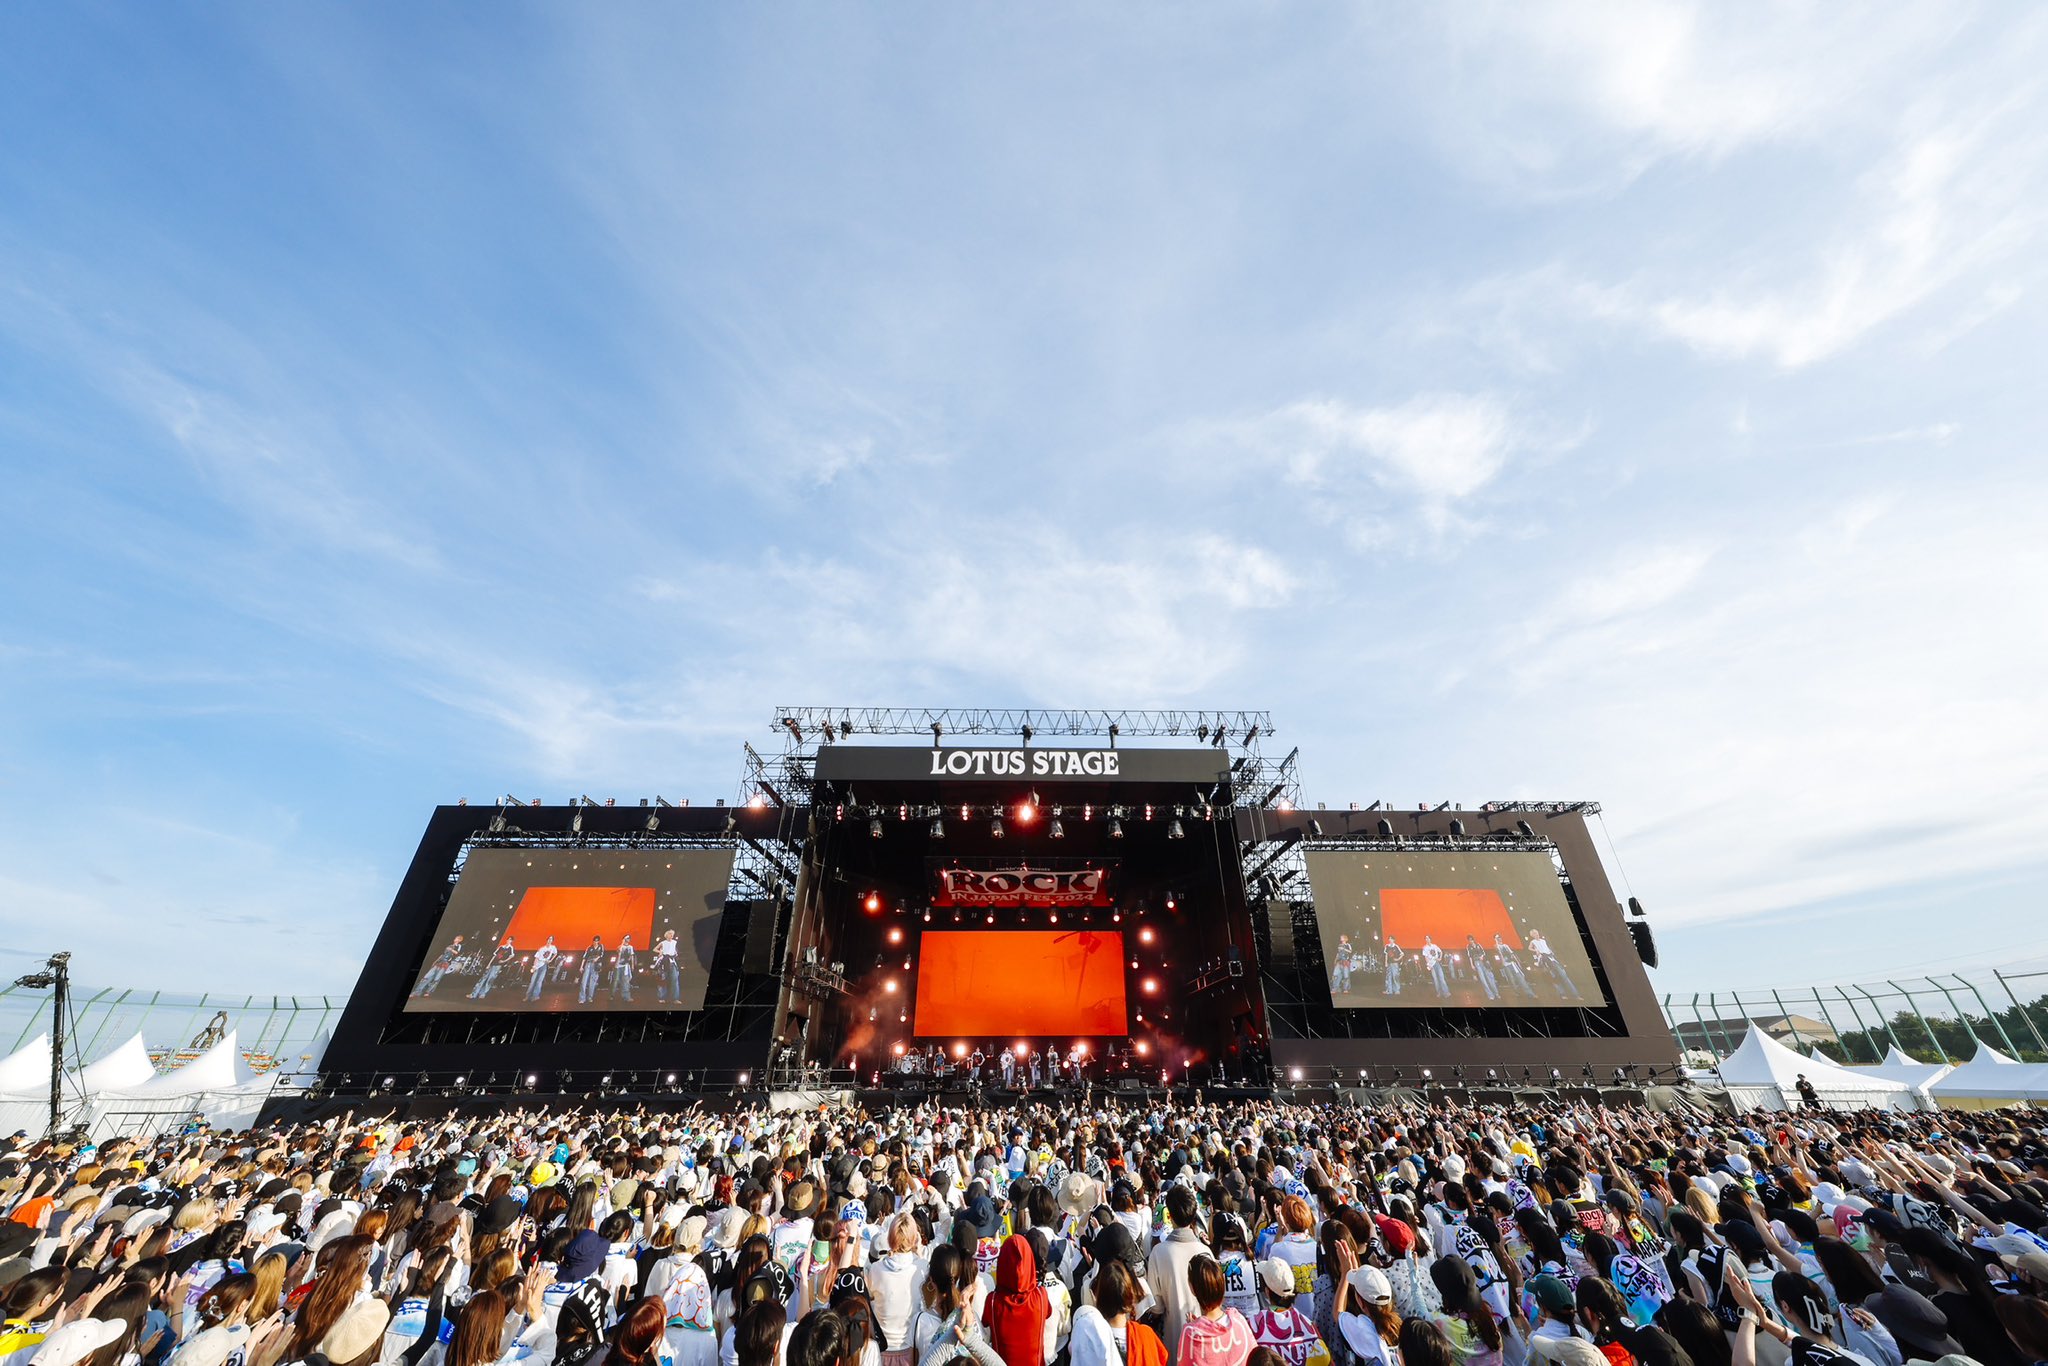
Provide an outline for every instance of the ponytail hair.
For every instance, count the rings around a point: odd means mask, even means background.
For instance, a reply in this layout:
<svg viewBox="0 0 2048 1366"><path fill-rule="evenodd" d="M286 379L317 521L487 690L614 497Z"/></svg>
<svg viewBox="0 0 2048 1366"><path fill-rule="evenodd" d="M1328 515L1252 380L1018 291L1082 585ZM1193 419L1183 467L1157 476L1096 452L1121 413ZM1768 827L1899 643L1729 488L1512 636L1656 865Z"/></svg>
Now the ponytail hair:
<svg viewBox="0 0 2048 1366"><path fill-rule="evenodd" d="M1789 1271L1780 1271L1773 1277L1772 1292L1774 1300L1797 1309L1803 1319L1820 1333L1831 1338L1835 1336L1835 1321L1825 1295L1815 1282L1803 1274Z"/></svg>

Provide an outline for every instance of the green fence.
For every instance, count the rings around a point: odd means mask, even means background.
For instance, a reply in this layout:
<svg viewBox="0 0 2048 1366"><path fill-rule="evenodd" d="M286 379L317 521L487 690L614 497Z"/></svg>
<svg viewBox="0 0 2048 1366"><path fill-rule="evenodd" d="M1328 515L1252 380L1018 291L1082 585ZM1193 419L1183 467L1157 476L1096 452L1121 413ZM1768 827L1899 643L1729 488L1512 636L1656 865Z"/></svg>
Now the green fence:
<svg viewBox="0 0 2048 1366"><path fill-rule="evenodd" d="M1687 1050L1725 1055L1740 1045L1751 1020L1800 1053L1819 1049L1839 1063L1877 1063L1893 1045L1922 1062L1966 1062L1981 1042L2022 1061L2048 1061L2048 971L2013 972L1993 970L1982 974L1898 978L1879 982L1739 992L1673 993L1661 998L1666 1020Z"/></svg>
<svg viewBox="0 0 2048 1366"><path fill-rule="evenodd" d="M278 996L74 987L71 1000L68 1055L88 1064L139 1031L150 1050L159 1055L186 1051L224 1011L226 1027L237 1031L239 1047L261 1068L266 1058L290 1073L301 1070L305 1056L338 1020L344 1000L325 996ZM51 1026L51 992L8 985L0 990L0 1037L9 1053Z"/></svg>

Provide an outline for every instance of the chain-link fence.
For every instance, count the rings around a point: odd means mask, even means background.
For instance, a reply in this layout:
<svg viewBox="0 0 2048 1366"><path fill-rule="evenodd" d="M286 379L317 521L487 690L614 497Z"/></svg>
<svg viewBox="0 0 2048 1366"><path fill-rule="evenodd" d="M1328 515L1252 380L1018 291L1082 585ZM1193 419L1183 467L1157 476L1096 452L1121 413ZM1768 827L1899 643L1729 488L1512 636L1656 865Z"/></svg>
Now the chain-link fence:
<svg viewBox="0 0 2048 1366"><path fill-rule="evenodd" d="M235 1030L239 1047L258 1070L299 1071L316 1042L330 1032L344 1005L342 998L208 993L198 994L140 989L73 987L67 1024L67 1056L89 1063L138 1033L162 1066L191 1051L212 1031ZM0 988L0 1039L9 1053L51 1027L51 992L8 985Z"/></svg>
<svg viewBox="0 0 2048 1366"><path fill-rule="evenodd" d="M1970 977L1957 974L1884 980L1880 982L1777 990L1668 994L1661 1000L1666 1019L1686 1051L1724 1056L1740 1045L1751 1023L1799 1052L1819 1051L1840 1063L1876 1064L1894 1047L1922 1062L1964 1062L1974 1055L1980 1042L2023 1061L2048 1061L2048 971L1992 971Z"/></svg>

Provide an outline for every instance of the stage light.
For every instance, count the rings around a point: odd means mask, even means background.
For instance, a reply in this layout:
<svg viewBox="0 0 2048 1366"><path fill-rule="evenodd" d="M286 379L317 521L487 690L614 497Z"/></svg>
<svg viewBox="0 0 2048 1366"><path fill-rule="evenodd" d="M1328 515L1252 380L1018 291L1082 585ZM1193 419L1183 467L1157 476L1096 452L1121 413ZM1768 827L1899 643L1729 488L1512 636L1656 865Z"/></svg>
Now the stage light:
<svg viewBox="0 0 2048 1366"><path fill-rule="evenodd" d="M1113 909L1112 914L1112 923L1121 923L1121 914L1120 909Z"/></svg>
<svg viewBox="0 0 2048 1366"><path fill-rule="evenodd" d="M933 737L934 746L936 747L939 743L943 732L943 727L941 723L937 721L933 721L930 727Z"/></svg>
<svg viewBox="0 0 2048 1366"><path fill-rule="evenodd" d="M1322 824L1319 820L1312 818L1309 824L1310 833L1313 838L1319 839L1323 837L1324 831Z"/></svg>
<svg viewBox="0 0 2048 1366"><path fill-rule="evenodd" d="M672 1086L676 1084L677 1078L676 1074L671 1073L666 1075L665 1080L666 1084Z"/></svg>
<svg viewBox="0 0 2048 1366"><path fill-rule="evenodd" d="M738 1084L743 1087L748 1086L750 1079L750 1072L742 1071L739 1075L738 1080Z"/></svg>
<svg viewBox="0 0 2048 1366"><path fill-rule="evenodd" d="M1143 980L1142 986L1142 990L1148 994L1156 993L1158 989L1158 983L1156 979L1149 977Z"/></svg>
<svg viewBox="0 0 2048 1366"><path fill-rule="evenodd" d="M537 1085L537 1075L529 1074L525 1079L525 1083L529 1088Z"/></svg>
<svg viewBox="0 0 2048 1366"><path fill-rule="evenodd" d="M1015 1045L1013 1050L1016 1056L1020 1057L1024 1057L1028 1056L1028 1045L1023 1042L1019 1042Z"/></svg>
<svg viewBox="0 0 2048 1366"><path fill-rule="evenodd" d="M1153 930L1148 926L1140 929L1139 934L1140 942L1148 945L1152 943L1154 939Z"/></svg>
<svg viewBox="0 0 2048 1366"><path fill-rule="evenodd" d="M1057 840L1064 838L1063 823L1056 818L1050 822L1049 832L1050 838Z"/></svg>
<svg viewBox="0 0 2048 1366"><path fill-rule="evenodd" d="M884 988L885 992L892 993L896 992L897 988L897 983L894 978L886 979Z"/></svg>
<svg viewBox="0 0 2048 1366"><path fill-rule="evenodd" d="M747 804L751 809L758 810L764 809L767 804L767 800L764 794L758 792L749 799Z"/></svg>
<svg viewBox="0 0 2048 1366"><path fill-rule="evenodd" d="M1449 824L1448 829L1450 836L1454 838L1463 838L1466 833L1465 825L1461 819L1454 818Z"/></svg>
<svg viewBox="0 0 2048 1366"><path fill-rule="evenodd" d="M870 913L876 913L880 911L882 903L878 893L871 891L864 900L865 909Z"/></svg>
<svg viewBox="0 0 2048 1366"><path fill-rule="evenodd" d="M892 1045L892 1053L897 1056L902 1056L905 1051L905 1044L899 1041Z"/></svg>
<svg viewBox="0 0 2048 1366"><path fill-rule="evenodd" d="M953 1048L953 1053L956 1058L965 1057L967 1054L967 1045L963 1042L956 1042Z"/></svg>
<svg viewBox="0 0 2048 1366"><path fill-rule="evenodd" d="M1149 1055L1150 1047L1148 1042L1141 1039L1136 1042L1135 1047L1136 1053L1141 1057Z"/></svg>
<svg viewBox="0 0 2048 1366"><path fill-rule="evenodd" d="M1184 832L1180 820L1176 819L1170 823L1167 833L1169 839L1179 839L1184 838Z"/></svg>
<svg viewBox="0 0 2048 1366"><path fill-rule="evenodd" d="M923 914L923 922L929 924L932 920L932 912L928 907Z"/></svg>
<svg viewBox="0 0 2048 1366"><path fill-rule="evenodd" d="M1073 1054L1085 1056L1089 1050L1086 1041L1076 1041L1070 1050Z"/></svg>
<svg viewBox="0 0 2048 1366"><path fill-rule="evenodd" d="M871 815L868 826L868 832L871 838L878 839L883 838L883 828L881 820Z"/></svg>
<svg viewBox="0 0 2048 1366"><path fill-rule="evenodd" d="M1049 912L1049 923L1057 925L1059 919L1057 910L1053 910Z"/></svg>
<svg viewBox="0 0 2048 1366"><path fill-rule="evenodd" d="M888 942L895 944L901 943L903 939L903 933L900 927L892 927L888 934Z"/></svg>
<svg viewBox="0 0 2048 1366"><path fill-rule="evenodd" d="M1174 895L1168 894L1165 900L1166 909L1170 912L1177 911L1177 902Z"/></svg>
<svg viewBox="0 0 2048 1366"><path fill-rule="evenodd" d="M1303 1077L1303 1070L1299 1067L1292 1067L1289 1072L1289 1081L1299 1083Z"/></svg>
<svg viewBox="0 0 2048 1366"><path fill-rule="evenodd" d="M1382 838L1391 838L1394 834L1394 829L1389 819L1381 818L1376 824L1377 833Z"/></svg>
<svg viewBox="0 0 2048 1366"><path fill-rule="evenodd" d="M1018 804L1015 810L1015 817L1020 825L1030 825L1037 817L1037 808L1034 801L1026 800Z"/></svg>
<svg viewBox="0 0 2048 1366"><path fill-rule="evenodd" d="M1035 733L1033 727L1027 723L1020 726L1020 734L1023 745L1028 745L1031 741Z"/></svg>
<svg viewBox="0 0 2048 1366"><path fill-rule="evenodd" d="M1153 819L1154 809L1152 805L1148 804L1143 807L1143 819L1149 822Z"/></svg>
<svg viewBox="0 0 2048 1366"><path fill-rule="evenodd" d="M1005 833L1003 821L999 815L992 818L990 834L993 839L1002 839Z"/></svg>
<svg viewBox="0 0 2048 1366"><path fill-rule="evenodd" d="M993 912L990 912L986 918L986 923L990 925L995 924L995 916Z"/></svg>
<svg viewBox="0 0 2048 1366"><path fill-rule="evenodd" d="M944 838L944 827L941 819L934 817L929 827L928 832L930 839L937 840Z"/></svg>
<svg viewBox="0 0 2048 1366"><path fill-rule="evenodd" d="M1433 1077L1433 1072L1431 1068L1425 1067L1421 1069L1422 1078L1426 1081Z"/></svg>
<svg viewBox="0 0 2048 1366"><path fill-rule="evenodd" d="M1108 836L1113 839L1121 839L1123 835L1123 829L1120 821L1113 817L1108 824Z"/></svg>
<svg viewBox="0 0 2048 1366"><path fill-rule="evenodd" d="M1531 825L1526 819L1518 819L1515 824L1516 831L1525 838L1534 839L1536 834Z"/></svg>

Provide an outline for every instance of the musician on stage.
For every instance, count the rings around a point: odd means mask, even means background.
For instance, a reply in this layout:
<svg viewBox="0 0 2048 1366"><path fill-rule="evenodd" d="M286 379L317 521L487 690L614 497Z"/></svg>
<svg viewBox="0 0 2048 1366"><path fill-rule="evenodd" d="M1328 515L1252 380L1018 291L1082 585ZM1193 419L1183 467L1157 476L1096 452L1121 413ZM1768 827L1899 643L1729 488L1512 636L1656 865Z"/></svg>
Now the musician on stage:
<svg viewBox="0 0 2048 1366"><path fill-rule="evenodd" d="M977 1044L971 1055L970 1078L974 1085L979 1086L982 1079L982 1070L987 1059L981 1048Z"/></svg>
<svg viewBox="0 0 2048 1366"><path fill-rule="evenodd" d="M1029 1079L1031 1089L1037 1089L1041 1083L1043 1058L1038 1049L1034 1046L1029 1052Z"/></svg>
<svg viewBox="0 0 2048 1366"><path fill-rule="evenodd" d="M1056 1044L1049 1044L1045 1057L1047 1077L1049 1084L1057 1086L1061 1078L1062 1064L1062 1059Z"/></svg>
<svg viewBox="0 0 2048 1366"><path fill-rule="evenodd" d="M1013 1051L1006 1047L1001 1053L1000 1063L1003 1085L1006 1089L1013 1085L1017 1060Z"/></svg>

